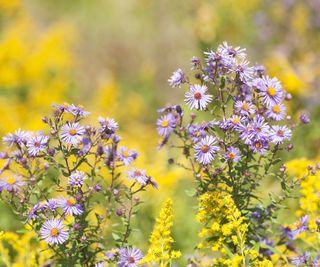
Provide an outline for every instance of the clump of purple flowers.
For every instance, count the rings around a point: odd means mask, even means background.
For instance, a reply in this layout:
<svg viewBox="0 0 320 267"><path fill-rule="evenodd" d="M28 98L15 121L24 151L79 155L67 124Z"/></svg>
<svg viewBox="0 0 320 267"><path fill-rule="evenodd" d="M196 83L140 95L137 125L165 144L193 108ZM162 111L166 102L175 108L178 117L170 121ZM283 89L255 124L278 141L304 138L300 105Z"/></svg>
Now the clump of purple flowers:
<svg viewBox="0 0 320 267"><path fill-rule="evenodd" d="M60 105L54 104L53 117L44 117L43 121L48 127L48 131L40 131L34 132L18 130L3 137L3 141L8 150L1 152L1 158L6 160L5 166L0 171L0 192L1 200L7 203L11 203L15 213L38 234L39 238L45 241L54 252L54 259L56 263L66 266L74 266L80 264L78 255L82 254L80 266L90 266L112 263L124 266L138 266L138 262L143 256L137 248L130 248L128 239L132 230L131 224L141 202L138 194L150 187L158 188L157 183L144 170L134 168L133 164L138 159L139 153L134 149L129 149L121 144L121 137L117 135L118 124L114 119L100 117L95 125L85 124L84 120L90 113L80 106L66 104ZM120 248L119 253L108 259L104 262L99 259L93 245L98 248L99 252L107 251L111 249L105 241L106 238L113 239L113 243ZM97 206L106 207L104 213L98 215L95 210ZM110 221L114 222L114 229L108 225ZM88 219L93 216L96 220ZM107 224L109 229L105 231Z"/></svg>
<svg viewBox="0 0 320 267"><path fill-rule="evenodd" d="M250 241L245 245L249 247L256 243L265 245L260 250L261 257L269 257L273 254L272 247L278 243L270 240L264 235L274 221L274 217L282 201L290 196L289 192L295 186L286 178L285 167L279 164L278 152L284 150L290 151L291 144L292 130L296 125L287 114L286 101L290 99L278 78L267 76L264 66L252 66L248 60L245 49L238 47L232 47L225 42L215 50L205 51L203 61L197 57L191 58L191 69L195 78L189 78L187 72L180 69L173 74L169 81L170 87L185 87L185 101L187 112L179 105L166 107L158 110L159 116L157 123L157 129L161 139L160 148L169 143L170 147L181 150L183 155L187 158L187 163L171 160L177 162L179 166L191 171L198 184L197 195L220 188L223 183L231 195L243 216L247 217L249 226L248 234ZM282 189L281 196L274 196L270 193L270 203L265 207L261 207L261 213L256 213L256 201L260 201L263 190L260 186L262 181L270 177L280 179ZM302 218L301 226L289 232L289 236L294 236L304 230L306 218ZM303 115L299 118L303 124L309 123L308 117ZM190 113L190 118L184 115Z"/></svg>

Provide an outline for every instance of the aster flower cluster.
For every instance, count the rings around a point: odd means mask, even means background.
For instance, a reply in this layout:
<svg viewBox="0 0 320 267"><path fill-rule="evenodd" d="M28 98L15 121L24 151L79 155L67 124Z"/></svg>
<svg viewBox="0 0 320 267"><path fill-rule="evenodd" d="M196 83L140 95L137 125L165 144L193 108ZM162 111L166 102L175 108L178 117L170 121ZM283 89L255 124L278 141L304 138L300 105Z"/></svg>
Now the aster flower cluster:
<svg viewBox="0 0 320 267"><path fill-rule="evenodd" d="M299 123L294 121L287 113L286 102L292 98L286 92L277 78L269 76L262 65L250 65L244 48L233 47L224 42L214 51L208 51L204 53L204 61L196 57L191 58L191 69L195 74L189 77L184 70L180 69L174 72L169 80L169 84L178 91L185 87L184 98L186 109L179 105L169 106L158 110L159 118L156 123L158 132L161 138L159 149L167 144L172 148L181 149L181 153L187 160L180 158L169 161L192 172L198 185L194 195L200 197L209 192L214 192L218 198L225 199L222 194L226 189L221 189L226 187L229 195L243 218L239 224L246 222L245 240L243 245L247 248L254 247L260 259L268 258L273 254L273 250L268 249L281 243L281 236L278 241L270 240L266 235L267 230L274 226L276 215L282 202L289 197L295 184L286 173L286 169L279 158L279 153L292 151L293 146L290 142L292 135L292 131ZM238 255L239 248L227 231L232 232L231 228L217 226L216 230L209 226L209 230L205 228L205 237L209 240L217 240L216 245L220 244L223 249L227 249L228 254ZM280 180L282 192L278 194L269 194L269 199L260 185L268 180ZM223 239L214 237L213 231L226 231L222 233ZM246 266L250 258L241 256L243 260L238 266ZM309 118L303 114L299 124L309 123ZM267 204L257 206L257 201Z"/></svg>
<svg viewBox="0 0 320 267"><path fill-rule="evenodd" d="M83 266L106 266L111 263L120 266L128 266L135 267L143 257L142 252L127 242L132 230L131 224L141 202L138 194L150 187L158 187L157 183L142 169L137 169L133 165L139 155L137 151L120 144L122 139L117 133L119 124L113 119L100 117L96 126L85 124L84 120L90 113L86 111L80 106L66 104L60 105L54 104L53 109L53 115L49 117L43 117L43 121L49 128L46 134L42 131L32 132L19 129L3 137L3 143L7 146L7 150L0 153L0 159L3 164L0 173L0 195L2 201L9 204L13 210L48 246L53 252L55 262L64 266L75 266L79 264ZM115 226L106 232L106 228L111 220ZM111 257L108 251L116 246L117 250ZM104 239L112 240L108 247ZM104 207L99 212L96 207Z"/></svg>

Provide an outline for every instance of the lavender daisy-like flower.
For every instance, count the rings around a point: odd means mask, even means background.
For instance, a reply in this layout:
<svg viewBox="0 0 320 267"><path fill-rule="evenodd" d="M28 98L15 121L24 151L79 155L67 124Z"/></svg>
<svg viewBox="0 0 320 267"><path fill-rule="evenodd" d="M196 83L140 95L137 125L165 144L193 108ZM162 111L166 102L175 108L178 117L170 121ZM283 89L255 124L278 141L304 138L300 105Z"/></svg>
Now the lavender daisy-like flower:
<svg viewBox="0 0 320 267"><path fill-rule="evenodd" d="M253 78L254 70L252 69L254 68L249 66L249 61L248 61L244 59L240 61L242 62L237 62L232 66L232 70L239 78L243 83L245 83Z"/></svg>
<svg viewBox="0 0 320 267"><path fill-rule="evenodd" d="M32 220L36 219L37 215L38 215L38 211L42 210L44 207L43 203L41 202L39 202L30 209L28 215L26 222L27 223L28 223Z"/></svg>
<svg viewBox="0 0 320 267"><path fill-rule="evenodd" d="M68 180L68 184L73 187L81 187L83 184L85 179L87 179L87 178L84 172L76 170L76 171L69 176Z"/></svg>
<svg viewBox="0 0 320 267"><path fill-rule="evenodd" d="M201 125L199 126L200 125L191 124L190 126L189 124L188 131L189 137L192 139L193 143L196 143L206 136L206 132Z"/></svg>
<svg viewBox="0 0 320 267"><path fill-rule="evenodd" d="M235 111L239 113L244 116L248 116L255 113L255 107L251 102L245 101L236 101L235 104Z"/></svg>
<svg viewBox="0 0 320 267"><path fill-rule="evenodd" d="M175 88L176 87L180 87L185 81L185 76L184 72L180 69L177 69L173 74L168 80L169 83L171 87Z"/></svg>
<svg viewBox="0 0 320 267"><path fill-rule="evenodd" d="M284 92L280 83L277 78L269 78L268 76L264 76L261 78L259 78L255 81L256 85L260 92L260 94L262 98L263 103L268 106L281 103L284 97Z"/></svg>
<svg viewBox="0 0 320 267"><path fill-rule="evenodd" d="M89 113L91 112L85 111L83 107L79 105L80 106L74 106L76 105L72 104L70 105L69 105L65 111L74 115L75 116L82 117L86 117L91 114Z"/></svg>
<svg viewBox="0 0 320 267"><path fill-rule="evenodd" d="M276 121L279 121L284 119L286 114L286 109L284 104L273 104L275 105L271 105L268 107L268 111L266 113L267 117L272 119Z"/></svg>
<svg viewBox="0 0 320 267"><path fill-rule="evenodd" d="M262 154L266 153L269 147L268 143L265 139L261 139L261 140L258 139L252 142L250 148L251 146L251 149L255 152L260 152L258 153Z"/></svg>
<svg viewBox="0 0 320 267"><path fill-rule="evenodd" d="M59 201L56 199L51 198L53 199L48 199L44 204L44 208L53 212L59 207Z"/></svg>
<svg viewBox="0 0 320 267"><path fill-rule="evenodd" d="M118 152L117 150L117 157L119 161L122 161L125 166L127 166L131 164L138 156L139 154L136 150L132 149L129 150L127 147L121 146L119 150Z"/></svg>
<svg viewBox="0 0 320 267"><path fill-rule="evenodd" d="M318 255L314 261L313 260L314 267L320 267L320 254L319 257Z"/></svg>
<svg viewBox="0 0 320 267"><path fill-rule="evenodd" d="M68 196L70 197L67 197L59 199L58 204L63 210L63 212L67 215L81 215L83 212L83 208L81 204L77 203L77 201L75 198Z"/></svg>
<svg viewBox="0 0 320 267"><path fill-rule="evenodd" d="M85 131L84 127L83 127L78 123L67 123L61 127L61 131L60 136L63 142L67 143L65 144L70 144L75 145L79 143Z"/></svg>
<svg viewBox="0 0 320 267"><path fill-rule="evenodd" d="M5 190L9 192L15 192L19 191L21 186L25 185L25 182L23 181L21 176L15 175L11 175L13 176L2 177L4 178L0 179L0 191Z"/></svg>
<svg viewBox="0 0 320 267"><path fill-rule="evenodd" d="M119 254L120 258L119 257L118 266L121 267L137 267L139 266L138 262L143 258L143 256L142 252L138 249L134 247L131 248L127 247L119 250Z"/></svg>
<svg viewBox="0 0 320 267"><path fill-rule="evenodd" d="M292 132L288 127L284 126L274 125L276 126L272 126L270 130L270 141L275 144L280 144L284 142L286 140L290 140L292 136Z"/></svg>
<svg viewBox="0 0 320 267"><path fill-rule="evenodd" d="M189 106L192 109L197 109L204 110L206 109L208 104L212 101L213 97L212 95L208 95L204 94L206 93L208 89L207 87L208 86L195 84L196 85L190 85L190 89L188 93L187 91L185 94L186 99L185 101Z"/></svg>
<svg viewBox="0 0 320 267"><path fill-rule="evenodd" d="M20 129L16 130L15 130L14 134L10 133L9 133L5 136L2 138L4 143L9 147L10 147L15 143L22 147L26 144L28 139L32 134L32 133L28 131L24 131Z"/></svg>
<svg viewBox="0 0 320 267"><path fill-rule="evenodd" d="M78 146L79 151L78 152L80 156L83 156L88 153L91 147L90 141L89 138L85 137L83 137L79 143Z"/></svg>
<svg viewBox="0 0 320 267"><path fill-rule="evenodd" d="M31 156L37 156L42 152L46 150L49 139L49 136L44 136L40 133L37 133L37 134L29 138L26 145L28 153Z"/></svg>
<svg viewBox="0 0 320 267"><path fill-rule="evenodd" d="M99 117L98 120L101 127L99 130L103 137L107 139L111 137L116 131L118 128L118 124L114 119L110 118L105 118Z"/></svg>
<svg viewBox="0 0 320 267"><path fill-rule="evenodd" d="M240 152L237 148L233 147L229 147L227 150L225 155L224 156L225 159L229 161L237 162L241 159Z"/></svg>
<svg viewBox="0 0 320 267"><path fill-rule="evenodd" d="M269 126L265 121L264 117L258 115L254 117L254 118L251 125L253 129L252 130L250 135L252 140L267 139L269 135Z"/></svg>
<svg viewBox="0 0 320 267"><path fill-rule="evenodd" d="M147 184L148 178L146 175L146 171L141 169L135 169L135 168L126 172L127 176L128 179L133 180L140 184L145 186Z"/></svg>
<svg viewBox="0 0 320 267"><path fill-rule="evenodd" d="M292 228L291 229L293 239L294 239L300 234L304 232L308 229L308 225L307 224L309 220L309 216L308 215L304 215L306 216L301 217L299 221L295 222Z"/></svg>
<svg viewBox="0 0 320 267"><path fill-rule="evenodd" d="M310 255L308 254L310 253L306 252L301 255L299 255L296 257L291 258L291 263L296 266L301 266L301 265L306 263L307 259L307 257Z"/></svg>
<svg viewBox="0 0 320 267"><path fill-rule="evenodd" d="M167 136L173 131L176 126L176 120L174 116L170 113L160 117L157 121L157 130L160 136L166 137Z"/></svg>
<svg viewBox="0 0 320 267"><path fill-rule="evenodd" d="M233 115L232 117L227 120L228 125L227 129L235 129L237 128L248 119L244 118L246 117L242 117L237 115Z"/></svg>
<svg viewBox="0 0 320 267"><path fill-rule="evenodd" d="M195 156L196 158L201 164L206 165L208 164L213 160L214 156L220 148L218 146L214 146L217 142L216 138L212 136L205 136L207 137L201 139L194 147L195 152Z"/></svg>
<svg viewBox="0 0 320 267"><path fill-rule="evenodd" d="M231 57L237 57L243 59L246 57L246 52L245 54L246 49L244 48L237 47L233 47L228 45L227 42L223 42L222 44L218 46L217 50L219 53L227 55Z"/></svg>
<svg viewBox="0 0 320 267"><path fill-rule="evenodd" d="M53 244L63 244L68 238L69 237L68 230L66 230L66 225L60 220L54 219L53 219L46 221L42 226L40 231L41 235L41 237L46 243Z"/></svg>

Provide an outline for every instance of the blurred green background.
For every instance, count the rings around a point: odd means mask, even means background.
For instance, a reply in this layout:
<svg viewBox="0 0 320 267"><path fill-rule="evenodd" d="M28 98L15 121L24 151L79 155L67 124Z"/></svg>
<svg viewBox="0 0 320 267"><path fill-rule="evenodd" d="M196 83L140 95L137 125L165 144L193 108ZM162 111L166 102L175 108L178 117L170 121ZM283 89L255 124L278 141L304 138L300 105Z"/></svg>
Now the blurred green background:
<svg viewBox="0 0 320 267"><path fill-rule="evenodd" d="M81 104L92 113L92 122L98 115L114 117L119 123L126 144L142 152L136 165L147 169L161 185L159 192L147 192L143 197L146 202L136 223L143 231L134 233L132 239L145 251L155 217L159 210L159 206L169 195L174 198L175 216L174 235L177 247L187 255L196 245L198 225L194 223L195 201L184 192L194 184L191 175L178 167L167 165L167 159L173 154L164 148L159 152L155 149L159 141L155 127L156 109L168 104L182 103L183 89L174 90L168 86L167 79L178 66L188 71L190 65L189 60L193 56L201 56L204 50L216 48L223 40L234 46L246 47L251 62L265 64L268 75L276 75L293 97L289 108L295 120L302 111L311 115L312 123L296 131L294 139L295 149L290 153L283 154L286 160L305 157L316 160L320 147L320 119L319 87L320 65L319 59L320 35L320 2L316 0L211 0L161 0L157 1L147 0L77 0L73 1L57 0L0 0L0 135L18 128L33 130L42 128L41 117L51 112L50 104L67 102ZM8 208L1 204L0 229L14 231L21 227Z"/></svg>

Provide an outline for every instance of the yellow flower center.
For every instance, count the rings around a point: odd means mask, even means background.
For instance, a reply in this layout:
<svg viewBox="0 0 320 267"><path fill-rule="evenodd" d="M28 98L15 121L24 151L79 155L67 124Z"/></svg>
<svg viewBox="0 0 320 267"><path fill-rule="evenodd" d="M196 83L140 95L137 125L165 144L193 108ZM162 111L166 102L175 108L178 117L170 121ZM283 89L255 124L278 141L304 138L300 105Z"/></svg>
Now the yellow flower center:
<svg viewBox="0 0 320 267"><path fill-rule="evenodd" d="M201 150L203 153L207 153L209 150L209 146L205 144L205 145L202 146Z"/></svg>
<svg viewBox="0 0 320 267"><path fill-rule="evenodd" d="M76 200L73 198L71 197L67 199L67 204L70 206L74 206L76 204Z"/></svg>
<svg viewBox="0 0 320 267"><path fill-rule="evenodd" d="M200 100L201 98L202 97L200 92L196 92L194 95L194 97L196 100Z"/></svg>
<svg viewBox="0 0 320 267"><path fill-rule="evenodd" d="M275 88L271 87L270 86L267 90L268 95L272 97L276 95L276 91Z"/></svg>
<svg viewBox="0 0 320 267"><path fill-rule="evenodd" d="M12 177L7 178L7 183L11 185L15 183L16 182L16 178L14 176L10 176Z"/></svg>
<svg viewBox="0 0 320 267"><path fill-rule="evenodd" d="M228 154L228 158L230 159L234 159L235 157L235 153L231 152Z"/></svg>
<svg viewBox="0 0 320 267"><path fill-rule="evenodd" d="M259 142L258 141L255 145L256 148L262 148L262 144Z"/></svg>
<svg viewBox="0 0 320 267"><path fill-rule="evenodd" d="M169 123L168 120L163 120L161 124L161 126L165 128L168 127Z"/></svg>
<svg viewBox="0 0 320 267"><path fill-rule="evenodd" d="M125 158L129 156L129 155L128 151L123 151L122 154L124 158L125 156Z"/></svg>
<svg viewBox="0 0 320 267"><path fill-rule="evenodd" d="M244 109L242 110L248 111L249 110L249 106L248 103L244 103L242 107Z"/></svg>
<svg viewBox="0 0 320 267"><path fill-rule="evenodd" d="M135 171L134 174L135 178L137 176L141 176L141 172L139 171Z"/></svg>
<svg viewBox="0 0 320 267"><path fill-rule="evenodd" d="M276 105L272 107L272 111L275 113L279 113L280 111L280 106L278 105Z"/></svg>
<svg viewBox="0 0 320 267"><path fill-rule="evenodd" d="M51 236L55 237L58 236L59 232L60 231L56 228L52 228L50 232Z"/></svg>
<svg viewBox="0 0 320 267"><path fill-rule="evenodd" d="M69 130L69 134L72 136L76 135L77 132L76 129L72 128Z"/></svg>
<svg viewBox="0 0 320 267"><path fill-rule="evenodd" d="M233 123L235 124L239 124L240 120L240 118L236 117L237 118L233 118Z"/></svg>

